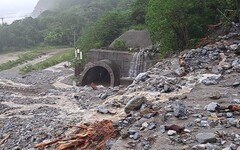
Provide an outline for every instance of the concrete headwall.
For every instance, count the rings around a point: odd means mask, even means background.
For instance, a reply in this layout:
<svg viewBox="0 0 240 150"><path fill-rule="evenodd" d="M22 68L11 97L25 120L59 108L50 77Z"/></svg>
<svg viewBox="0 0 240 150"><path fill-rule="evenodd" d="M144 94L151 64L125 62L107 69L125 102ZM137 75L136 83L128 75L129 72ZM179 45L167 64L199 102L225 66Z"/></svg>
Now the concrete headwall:
<svg viewBox="0 0 240 150"><path fill-rule="evenodd" d="M87 63L94 62L95 62L106 59L110 60L115 63L119 66L121 72L120 73L120 77L128 77L129 73L130 66L133 55L133 54L128 52L122 51L105 50L99 49L93 49L88 52L87 61Z"/></svg>

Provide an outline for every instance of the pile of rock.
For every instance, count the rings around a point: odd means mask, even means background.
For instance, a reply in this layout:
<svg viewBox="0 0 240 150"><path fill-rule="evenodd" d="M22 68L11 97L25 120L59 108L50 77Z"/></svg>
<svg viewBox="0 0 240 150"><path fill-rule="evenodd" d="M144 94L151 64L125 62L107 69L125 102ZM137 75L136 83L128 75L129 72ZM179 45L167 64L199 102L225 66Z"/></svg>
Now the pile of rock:
<svg viewBox="0 0 240 150"><path fill-rule="evenodd" d="M235 71L239 73L240 60L240 56L233 57L235 52L235 55L239 55L240 47L240 37L239 39L240 34L236 31L234 31L229 33L229 34L224 36L220 36L216 39L217 43L207 45L201 48L193 49L185 53L180 56L180 60L183 60L182 66L184 67L186 72L191 72L200 69L207 69L216 74L225 72L228 73L234 71Z"/></svg>
<svg viewBox="0 0 240 150"><path fill-rule="evenodd" d="M240 150L240 135L238 131L240 127L240 122L239 118L240 107L238 98L239 94L240 81L238 77L240 62L239 50L240 48L240 33L233 29L232 32L225 36L219 36L214 44L209 44L201 48L193 49L184 53L180 57L179 64L176 64L175 59L163 61L157 64L147 71L138 75L132 85L128 86L125 95L134 92L140 93L142 91L165 93L171 93L179 90L185 86L189 82L188 78L192 76L198 81L193 81L195 86L195 90L208 87L212 94L208 96L208 101L213 101L205 106L198 104L188 104L188 98L174 97L165 102L148 100L145 96L136 96L128 100L124 109L127 117L116 122L116 126L121 130L121 136L116 143L123 141L131 143L127 148L146 149L156 149L154 148L170 149L174 147L168 147L167 141L171 145L181 144L183 147L175 149L218 150L219 149L230 150ZM228 82L227 78L236 79L228 87L233 89L225 91L234 91L235 93L231 94L232 104L221 104L217 102L229 98L218 91L212 89L218 89L223 82ZM161 147L161 144L156 144L155 141L164 143L165 147ZM118 149L117 144L113 144L113 149ZM196 83L201 83L200 85Z"/></svg>

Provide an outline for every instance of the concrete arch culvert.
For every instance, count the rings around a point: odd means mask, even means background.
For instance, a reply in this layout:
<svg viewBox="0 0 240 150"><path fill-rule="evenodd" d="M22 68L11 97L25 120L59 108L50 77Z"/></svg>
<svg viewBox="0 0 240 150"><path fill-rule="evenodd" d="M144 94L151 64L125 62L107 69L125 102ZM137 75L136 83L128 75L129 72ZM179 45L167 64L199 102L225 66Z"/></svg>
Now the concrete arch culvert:
<svg viewBox="0 0 240 150"><path fill-rule="evenodd" d="M118 65L111 61L107 59L103 60L102 60L92 63L88 63L85 67L84 71L81 73L80 78L80 84L81 86L90 85L91 83L95 83L96 85L111 86L116 86L120 84L120 70Z"/></svg>

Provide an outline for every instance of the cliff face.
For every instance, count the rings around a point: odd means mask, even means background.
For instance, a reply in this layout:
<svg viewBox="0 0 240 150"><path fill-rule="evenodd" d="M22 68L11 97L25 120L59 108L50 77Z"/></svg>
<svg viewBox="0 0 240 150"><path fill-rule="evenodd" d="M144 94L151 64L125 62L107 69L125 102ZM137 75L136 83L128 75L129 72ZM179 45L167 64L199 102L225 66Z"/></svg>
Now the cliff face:
<svg viewBox="0 0 240 150"><path fill-rule="evenodd" d="M34 10L31 15L34 19L35 18L38 17L41 13L47 10L51 10L55 8L54 7L56 0L39 0L37 4L34 9Z"/></svg>
<svg viewBox="0 0 240 150"><path fill-rule="evenodd" d="M32 12L31 16L34 18L38 17L41 13L47 10L54 10L61 9L69 7L76 5L83 5L83 6L88 4L92 1L94 0L39 0L36 6L35 7L34 11Z"/></svg>

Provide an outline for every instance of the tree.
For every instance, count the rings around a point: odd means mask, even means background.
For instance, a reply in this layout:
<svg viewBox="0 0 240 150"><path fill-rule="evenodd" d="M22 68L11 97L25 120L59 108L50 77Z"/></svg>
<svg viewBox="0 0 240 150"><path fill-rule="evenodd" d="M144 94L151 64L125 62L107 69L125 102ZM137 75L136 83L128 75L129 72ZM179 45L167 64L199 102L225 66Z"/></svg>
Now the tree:
<svg viewBox="0 0 240 150"><path fill-rule="evenodd" d="M123 32L125 28L126 28L130 25L128 15L126 12L113 11L107 13L98 19L96 23L92 26L86 30L82 37L79 41L78 44L81 49L86 51L92 48L108 47L111 43L113 41Z"/></svg>
<svg viewBox="0 0 240 150"><path fill-rule="evenodd" d="M139 24L145 24L145 16L147 12L147 8L149 0L135 0L131 5L130 9L131 11L131 16L130 14L132 21L133 19L134 23Z"/></svg>
<svg viewBox="0 0 240 150"><path fill-rule="evenodd" d="M214 0L210 1L206 0L200 0L202 1L196 0L150 0L149 2L147 15L146 19L147 25L151 35L153 42L159 42L161 46L161 50L163 53L172 50L182 50L191 47L200 37L204 36L207 31L207 25L212 24L220 20L219 13L217 12L217 8L224 9L233 7L230 5L228 5L231 0L226 1Z"/></svg>

